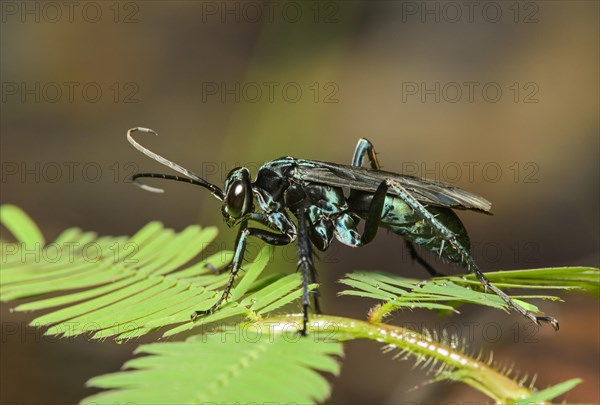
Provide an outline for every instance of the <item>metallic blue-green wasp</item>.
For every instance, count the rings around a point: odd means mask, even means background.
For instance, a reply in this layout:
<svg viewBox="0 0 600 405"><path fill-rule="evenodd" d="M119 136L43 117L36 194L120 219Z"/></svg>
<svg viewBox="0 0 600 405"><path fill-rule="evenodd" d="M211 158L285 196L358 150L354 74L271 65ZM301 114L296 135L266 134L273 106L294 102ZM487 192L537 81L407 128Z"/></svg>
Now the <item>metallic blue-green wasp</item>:
<svg viewBox="0 0 600 405"><path fill-rule="evenodd" d="M243 260L248 237L252 236L272 245L285 245L298 241L298 266L301 271L303 283L302 301L304 317L301 333L305 334L308 321L309 295L309 282L316 282L316 274L313 258L313 246L322 251L326 250L335 239L348 246L359 247L372 241L381 226L403 237L412 257L424 266L434 276L436 271L418 255L413 245L417 245L438 255L445 260L459 264L475 274L485 289L494 292L512 308L535 323L549 322L558 330L558 323L554 317L536 316L515 302L505 293L490 283L476 264L469 251L470 245L467 231L453 209L473 210L489 214L492 205L486 199L445 183L385 171L381 170L373 145L365 138L359 140L350 166L325 162L284 157L268 162L261 166L253 182L247 168L239 167L229 172L223 190L184 168L143 147L133 139L132 132L143 132L158 135L153 130L138 127L128 130L127 138L132 145L146 155L185 176L150 173L137 173L131 178L144 189L155 192L163 190L137 182L141 178L159 178L190 183L206 188L223 203L221 211L229 227L239 226L229 280L220 297L210 308L193 312L192 318L212 313L227 299ZM266 226L269 230L251 227L251 221ZM320 312L317 293L314 297L314 310ZM362 167L365 157L369 160L370 168ZM361 220L365 221L362 233L357 228Z"/></svg>

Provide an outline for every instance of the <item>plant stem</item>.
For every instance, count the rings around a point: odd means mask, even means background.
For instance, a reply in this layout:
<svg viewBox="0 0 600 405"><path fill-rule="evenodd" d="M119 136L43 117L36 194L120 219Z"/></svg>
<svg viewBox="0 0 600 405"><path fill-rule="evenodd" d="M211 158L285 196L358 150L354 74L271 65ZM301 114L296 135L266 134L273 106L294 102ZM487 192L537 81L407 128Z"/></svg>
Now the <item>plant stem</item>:
<svg viewBox="0 0 600 405"><path fill-rule="evenodd" d="M494 369L484 362L471 357L454 348L449 345L435 341L432 338L402 327L379 323L371 323L364 321L342 317L319 315L313 315L308 326L308 333L320 341L345 341L357 339L367 339L385 343L417 358L417 363L426 358L426 364L440 362L448 368L433 380L448 379L462 382L469 385L501 403L512 402L529 397L533 392L514 380ZM301 322L301 314L267 318L253 325L258 326L264 325L276 334L290 333L299 329Z"/></svg>

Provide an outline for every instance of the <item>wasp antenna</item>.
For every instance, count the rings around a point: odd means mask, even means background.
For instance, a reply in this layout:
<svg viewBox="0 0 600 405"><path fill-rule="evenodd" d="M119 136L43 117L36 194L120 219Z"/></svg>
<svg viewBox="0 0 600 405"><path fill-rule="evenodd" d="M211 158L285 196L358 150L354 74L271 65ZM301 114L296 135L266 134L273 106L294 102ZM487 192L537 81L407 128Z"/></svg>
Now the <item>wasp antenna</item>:
<svg viewBox="0 0 600 405"><path fill-rule="evenodd" d="M157 132L151 129L142 127L137 127L127 130L127 139L134 147L147 156L160 163L184 175L189 179L194 181L189 181L190 183L201 186L207 189L218 199L222 201L224 200L225 196L224 192L219 187L208 182L189 170L155 153L144 147L134 140L132 136L133 132L141 132L153 134L157 136ZM162 192L162 190L150 186L140 185L143 188L149 191L156 192Z"/></svg>
<svg viewBox="0 0 600 405"><path fill-rule="evenodd" d="M136 173L131 178L132 182L137 186L145 190L152 192L158 193L162 193L165 191L160 188L149 186L137 180L140 178L159 178L165 180L169 180L183 182L204 187L204 183L199 182L191 178L174 175L165 174L159 173Z"/></svg>
<svg viewBox="0 0 600 405"><path fill-rule="evenodd" d="M150 186L142 183L138 181L134 180L133 183L135 185L144 190L155 193L164 193L164 189L159 188Z"/></svg>
<svg viewBox="0 0 600 405"><path fill-rule="evenodd" d="M157 136L158 136L158 133L155 131L151 129L143 127L136 127L128 130L128 135L133 132L139 131L140 132L152 133L153 134Z"/></svg>

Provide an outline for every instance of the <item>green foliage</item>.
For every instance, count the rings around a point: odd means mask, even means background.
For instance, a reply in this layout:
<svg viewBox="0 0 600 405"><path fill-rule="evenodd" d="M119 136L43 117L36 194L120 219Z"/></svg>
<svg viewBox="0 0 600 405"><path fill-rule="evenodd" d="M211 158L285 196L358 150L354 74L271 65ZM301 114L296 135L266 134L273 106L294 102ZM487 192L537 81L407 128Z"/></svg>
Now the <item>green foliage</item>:
<svg viewBox="0 0 600 405"><path fill-rule="evenodd" d="M139 347L138 353L149 354L126 363L128 370L92 379L88 385L111 389L88 398L84 402L190 403L207 402L321 402L327 399L331 389L321 373L340 374L336 356L342 355L342 341L368 339L386 344L385 348L435 371L432 381L451 380L468 384L498 402L538 402L552 400L580 382L576 378L538 392L483 362L467 355L452 342L381 322L385 315L402 308L425 308L455 312L458 304L471 303L506 310L505 304L497 296L483 292L473 276L443 277L422 281L374 272L355 272L341 280L351 288L341 293L382 301L371 314L369 322L332 316L311 316L308 338L300 338L297 333L302 318L298 315L276 315L275 311L301 297L301 281L298 274L262 276L273 250L266 246L251 262L246 263L228 302L215 313L192 322L189 317L192 311L208 308L218 297L228 278L227 272L216 274L213 269L225 269L232 252L205 253L216 234L216 229L191 226L178 233L155 222L148 224L132 237L102 237L76 229L67 229L55 241L45 244L42 234L26 214L15 206L2 206L0 210L0 220L17 241L0 240L0 253L2 257L0 301L36 297L15 307L16 311L51 310L32 321L33 325L47 327L46 334L69 336L87 333L98 339L130 339L161 329L166 337L200 327L186 341L157 343ZM580 289L598 293L600 270L591 268L555 268L491 273L486 274L498 286L516 288ZM534 305L525 301L533 298L559 299L548 295L512 296L530 310L538 311Z"/></svg>
<svg viewBox="0 0 600 405"><path fill-rule="evenodd" d="M515 405L520 405L539 404L544 403L553 399L569 391L583 381L581 379L575 378L563 382L534 393L531 396L515 401Z"/></svg>
<svg viewBox="0 0 600 405"><path fill-rule="evenodd" d="M184 342L168 343L158 343L140 346L136 352L151 355L137 358L126 363L124 367L134 371L124 371L94 378L87 383L91 386L112 389L84 399L83 404L136 402L145 404L232 403L246 402L255 403L279 403L284 397L286 402L311 403L324 401L330 395L330 386L317 371L339 375L340 365L333 356L342 356L342 345L338 343L317 343L312 339L305 339L296 335L271 335L267 331L247 325L223 329L217 332L193 336Z"/></svg>
<svg viewBox="0 0 600 405"><path fill-rule="evenodd" d="M13 205L4 205L0 207L0 214L1 222L14 236L16 240L23 244L33 246L44 246L45 242L42 233L32 220L27 215L23 210Z"/></svg>
<svg viewBox="0 0 600 405"><path fill-rule="evenodd" d="M556 268L545 268L522 270L498 271L486 274L489 280L494 283L497 287L506 288L524 288L547 289L578 290L582 290L599 296L600 292L599 272L597 268L583 267L558 267ZM446 277L452 280L462 279L466 283L480 287L480 283L472 273L468 275L457 277ZM543 279L543 283L539 282Z"/></svg>
<svg viewBox="0 0 600 405"><path fill-rule="evenodd" d="M456 307L461 304L467 303L487 306L508 311L508 305L496 294L483 292L481 284L474 275L437 277L426 281L407 278L391 274L367 271L350 273L339 282L353 288L339 293L341 294L375 299L386 303L371 313L371 321L379 321L390 312L402 308L414 309L419 308L457 312ZM485 274L497 287L572 290L577 289L597 293L599 284L599 269L580 267L556 268L494 272ZM561 300L558 296L544 295L513 295L511 298L530 311L539 312L539 308L523 299L536 299Z"/></svg>
<svg viewBox="0 0 600 405"><path fill-rule="evenodd" d="M163 333L168 336L206 324L254 312L258 314L276 309L298 298L300 279L297 274L274 276L255 282L268 263L272 248L266 246L248 266L249 270L231 293L231 302L216 313L191 323L190 316L194 310L209 308L217 299L229 276L227 272L214 274L213 269L223 269L231 257L231 252L219 252L197 263L190 262L201 253L217 235L216 227L203 229L198 226L190 226L178 234L156 222L149 223L132 237L98 237L93 233L72 229L66 230L53 242L45 246L37 242L32 222L14 207L2 210L2 219L7 218L7 228L28 230L14 234L20 242L27 241L27 248L7 243L2 244L3 263L0 300L5 301L63 291L86 289L50 298L33 301L17 306L15 311L27 311L62 307L34 319L30 324L36 326L51 326L45 333L49 335L73 336L86 333L97 339L112 337L127 339L140 336L161 328L172 327ZM22 218L23 228L17 225Z"/></svg>

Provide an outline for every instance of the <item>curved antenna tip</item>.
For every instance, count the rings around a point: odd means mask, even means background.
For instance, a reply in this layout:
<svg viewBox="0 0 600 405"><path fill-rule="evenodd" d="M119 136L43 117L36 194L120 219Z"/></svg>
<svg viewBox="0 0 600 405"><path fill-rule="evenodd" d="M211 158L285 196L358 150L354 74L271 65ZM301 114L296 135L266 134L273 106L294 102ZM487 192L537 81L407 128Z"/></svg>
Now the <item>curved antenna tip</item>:
<svg viewBox="0 0 600 405"><path fill-rule="evenodd" d="M149 128L141 127L136 127L132 128L127 131L128 135L129 135L134 132L141 132L150 133L155 135L158 136L158 133L155 131Z"/></svg>
<svg viewBox="0 0 600 405"><path fill-rule="evenodd" d="M160 188L149 186L145 184L139 183L141 182L134 181L133 183L140 188L147 191L155 193L164 193L164 190Z"/></svg>

